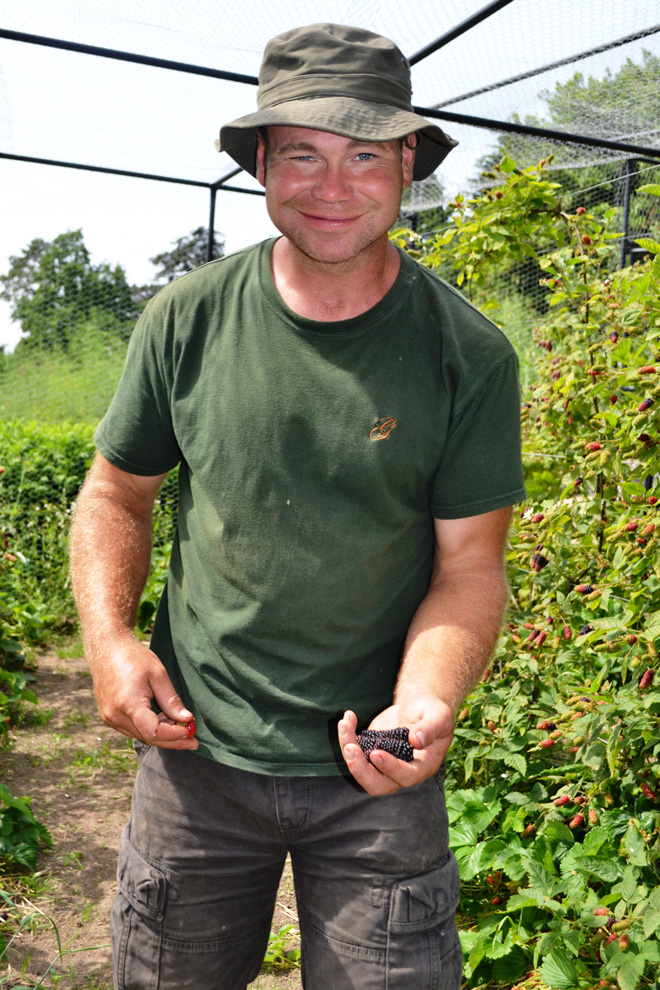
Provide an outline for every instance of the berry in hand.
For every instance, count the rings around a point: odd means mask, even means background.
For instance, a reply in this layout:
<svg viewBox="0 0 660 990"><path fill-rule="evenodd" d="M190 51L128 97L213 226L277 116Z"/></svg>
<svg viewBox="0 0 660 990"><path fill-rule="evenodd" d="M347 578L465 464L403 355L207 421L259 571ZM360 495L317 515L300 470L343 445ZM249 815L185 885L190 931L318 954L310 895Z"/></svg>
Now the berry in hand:
<svg viewBox="0 0 660 990"><path fill-rule="evenodd" d="M383 750L406 762L411 762L413 758L413 749L409 741L409 730L406 726L384 730L372 730L368 729L357 735L357 741L370 763L370 754L376 749Z"/></svg>

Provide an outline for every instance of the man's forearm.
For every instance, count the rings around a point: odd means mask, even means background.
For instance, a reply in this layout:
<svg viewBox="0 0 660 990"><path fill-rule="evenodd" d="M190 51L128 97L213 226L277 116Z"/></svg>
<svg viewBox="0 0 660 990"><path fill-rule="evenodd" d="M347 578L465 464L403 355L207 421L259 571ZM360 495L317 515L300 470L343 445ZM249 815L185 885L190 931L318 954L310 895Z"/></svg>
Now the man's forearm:
<svg viewBox="0 0 660 990"><path fill-rule="evenodd" d="M443 700L456 712L464 699L482 674L497 640L506 603L507 587L503 571L495 567L491 573L469 573L435 581L420 604L409 628L395 691L395 703L407 692L419 690L432 693Z"/></svg>
<svg viewBox="0 0 660 990"><path fill-rule="evenodd" d="M70 540L72 586L82 625L87 656L93 661L111 639L133 633L140 597L148 572L151 550L151 511L128 506L107 484L91 481L83 488L75 508Z"/></svg>

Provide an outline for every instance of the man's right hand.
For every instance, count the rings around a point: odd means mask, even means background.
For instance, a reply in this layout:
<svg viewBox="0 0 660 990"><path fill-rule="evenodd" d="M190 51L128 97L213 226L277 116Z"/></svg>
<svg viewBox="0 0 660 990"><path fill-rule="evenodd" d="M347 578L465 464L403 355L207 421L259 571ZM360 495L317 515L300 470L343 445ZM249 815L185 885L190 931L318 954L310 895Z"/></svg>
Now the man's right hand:
<svg viewBox="0 0 660 990"><path fill-rule="evenodd" d="M195 750L200 745L194 737L189 737L187 728L178 722L190 723L195 716L184 706L159 658L146 646L131 637L124 640L107 650L103 659L97 659L92 666L97 705L104 723L126 736L136 738L148 744L170 749ZM152 708L153 698L161 713L156 715Z"/></svg>

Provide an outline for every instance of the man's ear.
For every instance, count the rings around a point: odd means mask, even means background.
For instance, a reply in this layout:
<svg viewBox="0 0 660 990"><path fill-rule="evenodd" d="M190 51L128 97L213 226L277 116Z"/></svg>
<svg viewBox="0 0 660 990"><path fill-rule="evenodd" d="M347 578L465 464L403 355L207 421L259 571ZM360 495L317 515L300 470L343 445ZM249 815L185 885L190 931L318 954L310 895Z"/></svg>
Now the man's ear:
<svg viewBox="0 0 660 990"><path fill-rule="evenodd" d="M261 185L265 187L266 183L266 165L267 151L266 144L263 137L260 132L257 132L256 166L255 176Z"/></svg>
<svg viewBox="0 0 660 990"><path fill-rule="evenodd" d="M405 189L413 182L413 171L415 155L415 151L418 141L416 133L411 133L403 140L401 153L402 157L403 183Z"/></svg>

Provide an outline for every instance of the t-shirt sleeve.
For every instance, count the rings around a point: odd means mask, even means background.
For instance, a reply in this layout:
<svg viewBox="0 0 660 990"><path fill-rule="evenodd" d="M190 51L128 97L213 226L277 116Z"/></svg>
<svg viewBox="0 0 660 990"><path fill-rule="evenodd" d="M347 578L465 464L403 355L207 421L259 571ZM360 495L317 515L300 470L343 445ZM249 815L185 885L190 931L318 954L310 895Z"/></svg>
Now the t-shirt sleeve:
<svg viewBox="0 0 660 990"><path fill-rule="evenodd" d="M526 497L522 468L520 430L520 395L517 358L514 351L490 373L479 392L469 397L463 408L458 408L450 426L431 493L431 510L434 517L451 519L477 515L520 502Z"/></svg>
<svg viewBox="0 0 660 990"><path fill-rule="evenodd" d="M154 317L148 306L137 324L130 340L125 365L115 394L106 414L95 432L94 441L99 452L118 468L137 475L148 476L163 474L173 469L181 460L181 452L175 436L170 408L170 389L166 364L163 354L165 333L160 319Z"/></svg>

